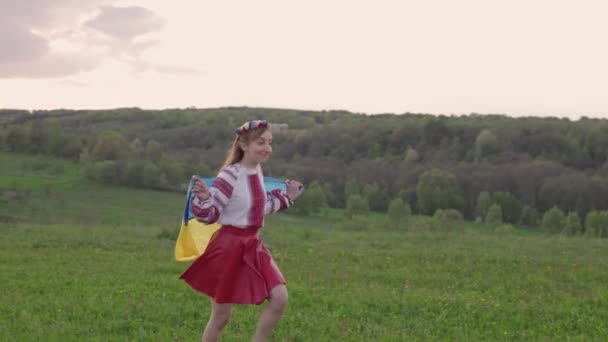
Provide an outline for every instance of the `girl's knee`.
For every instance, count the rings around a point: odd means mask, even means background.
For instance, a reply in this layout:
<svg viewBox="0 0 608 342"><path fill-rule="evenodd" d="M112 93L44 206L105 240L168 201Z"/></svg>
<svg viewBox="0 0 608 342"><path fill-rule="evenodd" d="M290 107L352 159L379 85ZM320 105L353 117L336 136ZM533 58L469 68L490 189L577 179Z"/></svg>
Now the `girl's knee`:
<svg viewBox="0 0 608 342"><path fill-rule="evenodd" d="M214 313L211 318L214 326L218 329L220 330L224 328L229 322L231 317L231 312L224 312L220 313Z"/></svg>
<svg viewBox="0 0 608 342"><path fill-rule="evenodd" d="M212 299L212 311L211 315L210 320L213 325L220 330L230 321L232 309L232 305L221 304L215 303Z"/></svg>
<svg viewBox="0 0 608 342"><path fill-rule="evenodd" d="M281 284L271 290L270 295L269 302L273 309L277 311L283 311L287 308L288 302L288 294L287 289L285 285Z"/></svg>

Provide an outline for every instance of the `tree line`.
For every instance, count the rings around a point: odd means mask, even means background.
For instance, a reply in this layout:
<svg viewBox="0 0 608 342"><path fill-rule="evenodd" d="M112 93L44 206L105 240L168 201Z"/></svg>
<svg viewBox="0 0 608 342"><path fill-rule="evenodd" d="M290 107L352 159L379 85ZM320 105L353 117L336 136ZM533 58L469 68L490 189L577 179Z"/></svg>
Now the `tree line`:
<svg viewBox="0 0 608 342"><path fill-rule="evenodd" d="M273 156L264 168L267 175L301 180L309 186L306 192L299 205L302 212L317 211L323 206L347 208L349 203L376 211L388 211L394 200L401 200L413 213L432 215L439 209L455 209L466 218L485 220L494 205L499 207L501 220L507 223L533 225L542 223L543 216L554 207L585 219L590 212L608 210L608 121L598 119L514 118L498 115L437 116L407 113L369 116L343 111L304 111L246 107L242 108L143 110L137 108L91 111L58 110L29 112L25 111L0 110L0 140L3 149L17 152L47 154L77 160L86 164L86 177L111 183L160 189L181 189L191 174L215 175L234 136L234 129L244 121L260 118L289 125L287 134L275 134Z"/></svg>

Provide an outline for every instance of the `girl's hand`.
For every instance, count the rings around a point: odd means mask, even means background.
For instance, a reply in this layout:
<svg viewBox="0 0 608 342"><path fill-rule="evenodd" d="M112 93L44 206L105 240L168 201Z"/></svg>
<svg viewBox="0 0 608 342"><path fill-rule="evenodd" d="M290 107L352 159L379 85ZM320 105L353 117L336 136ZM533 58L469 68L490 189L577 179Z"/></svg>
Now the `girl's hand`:
<svg viewBox="0 0 608 342"><path fill-rule="evenodd" d="M198 177L197 176L192 176L192 178L196 180L192 188L192 191L198 199L202 201L207 201L205 200L209 199L210 195L209 191L205 182Z"/></svg>
<svg viewBox="0 0 608 342"><path fill-rule="evenodd" d="M303 184L297 181L291 180L286 180L287 193L294 202L296 198L300 196L300 195L304 189L304 188Z"/></svg>

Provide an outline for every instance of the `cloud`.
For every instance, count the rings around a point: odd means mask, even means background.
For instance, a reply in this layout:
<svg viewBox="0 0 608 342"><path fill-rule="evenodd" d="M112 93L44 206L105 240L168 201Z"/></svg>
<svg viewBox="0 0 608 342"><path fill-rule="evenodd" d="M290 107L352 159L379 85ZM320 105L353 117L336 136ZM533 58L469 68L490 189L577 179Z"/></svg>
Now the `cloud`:
<svg viewBox="0 0 608 342"><path fill-rule="evenodd" d="M148 64L140 58L140 53L159 42L147 35L163 30L164 20L151 11L142 7L116 7L107 4L117 0L0 0L0 55L0 78L55 78L68 76L94 69L108 60L116 60L131 65L136 70Z"/></svg>
<svg viewBox="0 0 608 342"><path fill-rule="evenodd" d="M48 51L48 42L42 37L19 27L12 25L0 24L0 32L3 32L0 36L0 63L7 63L19 61L31 61L42 57Z"/></svg>
<svg viewBox="0 0 608 342"><path fill-rule="evenodd" d="M85 25L101 32L113 38L121 40L130 40L135 37L156 31L160 31L164 24L163 20L153 12L143 7L120 7L104 6L100 14L95 18L85 23Z"/></svg>
<svg viewBox="0 0 608 342"><path fill-rule="evenodd" d="M95 9L107 0L30 0L26 1L14 0L0 0L0 7L2 10L0 13L0 23L7 23L27 28L31 28L40 30L49 28L61 23L74 20L76 14L90 11Z"/></svg>

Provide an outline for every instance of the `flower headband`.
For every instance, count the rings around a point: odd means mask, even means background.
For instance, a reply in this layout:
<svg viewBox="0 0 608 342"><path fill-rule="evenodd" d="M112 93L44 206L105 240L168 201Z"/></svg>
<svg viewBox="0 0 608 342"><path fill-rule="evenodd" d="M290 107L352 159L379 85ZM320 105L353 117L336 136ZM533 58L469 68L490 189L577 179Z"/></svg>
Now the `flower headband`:
<svg viewBox="0 0 608 342"><path fill-rule="evenodd" d="M243 135L251 130L261 128L265 128L269 127L269 122L265 120L254 120L245 123L238 128L237 127L236 134L239 136Z"/></svg>

